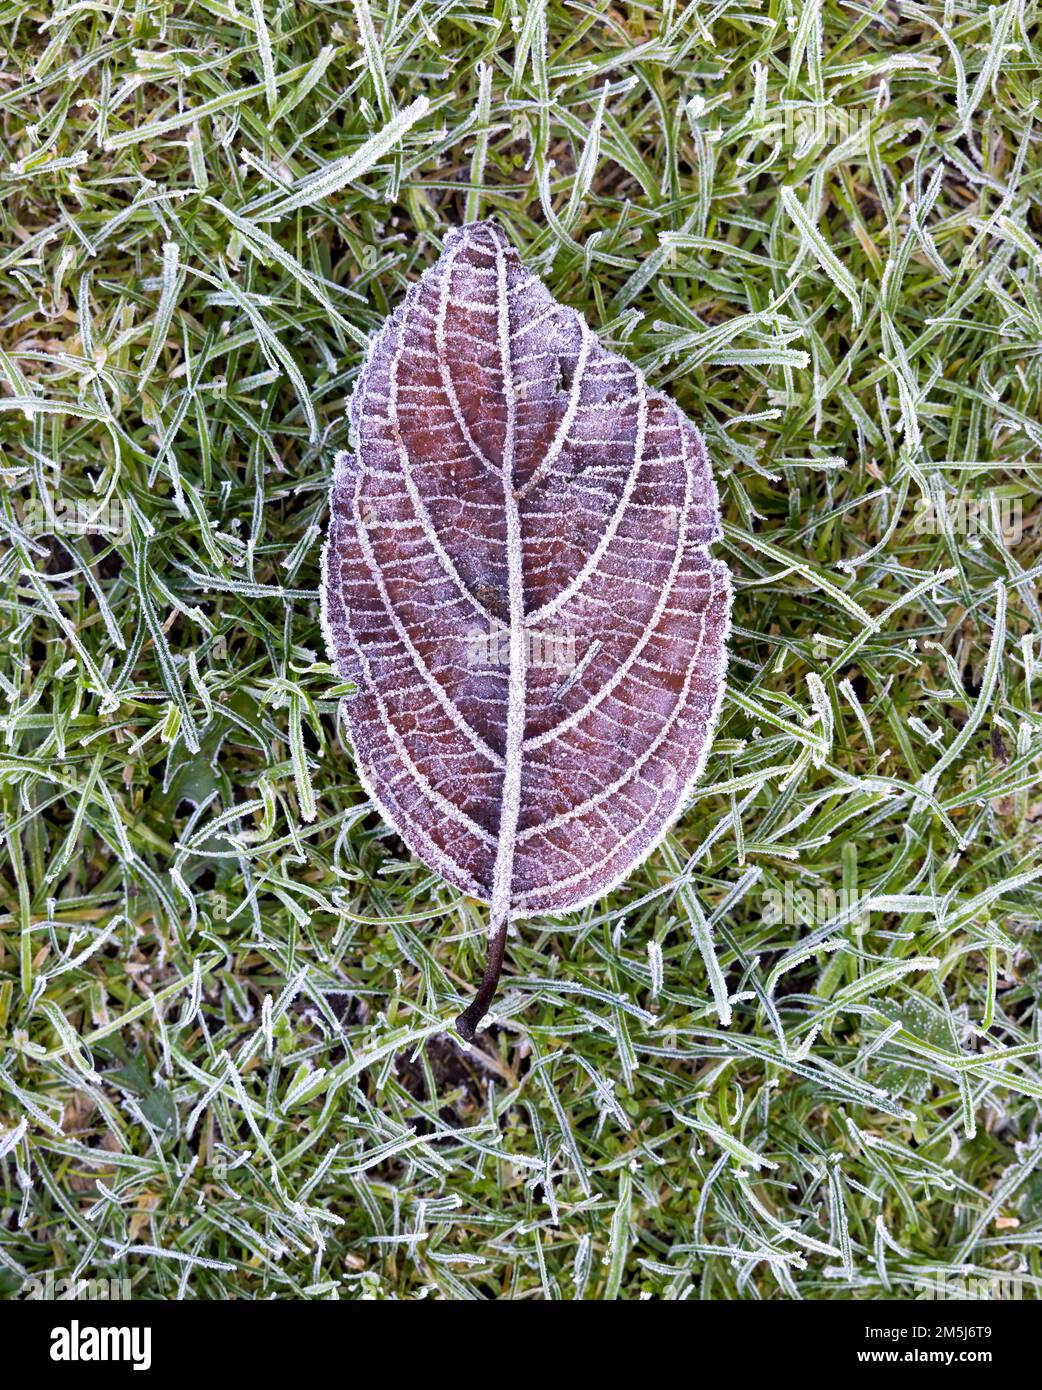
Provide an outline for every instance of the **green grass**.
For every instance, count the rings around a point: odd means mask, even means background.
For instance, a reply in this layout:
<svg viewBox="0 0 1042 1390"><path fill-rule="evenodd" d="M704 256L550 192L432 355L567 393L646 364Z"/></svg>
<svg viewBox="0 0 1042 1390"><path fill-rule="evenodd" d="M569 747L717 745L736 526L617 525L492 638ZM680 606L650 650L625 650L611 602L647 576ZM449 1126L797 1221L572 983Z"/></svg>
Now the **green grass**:
<svg viewBox="0 0 1042 1390"><path fill-rule="evenodd" d="M0 1293L16 1298L28 1277L128 1278L136 1297L881 1298L960 1271L1017 1274L1029 1298L1042 1286L1039 792L1042 176L1037 4L765 4L347 3L7 4L0 10L0 474ZM478 1057L438 1037L481 974L484 914L413 861L367 806L337 717L338 688L322 647L316 591L328 477L366 341L457 222L493 215L552 288L704 425L721 487L736 589L729 697L703 786L668 843L610 901L561 921L529 921L510 944L504 987ZM78 500L116 529L77 533Z"/></svg>

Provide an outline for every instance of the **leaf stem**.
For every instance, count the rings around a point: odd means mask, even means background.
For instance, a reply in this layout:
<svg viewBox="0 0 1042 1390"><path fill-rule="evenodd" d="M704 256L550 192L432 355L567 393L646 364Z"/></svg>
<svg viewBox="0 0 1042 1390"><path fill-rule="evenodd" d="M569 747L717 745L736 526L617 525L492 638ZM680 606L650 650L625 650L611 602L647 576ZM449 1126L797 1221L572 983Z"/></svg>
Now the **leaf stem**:
<svg viewBox="0 0 1042 1390"><path fill-rule="evenodd" d="M477 1026L487 1011L497 989L504 958L507 925L507 921L504 917L490 938L484 976L472 1002L455 1020L456 1030L467 1043L473 1040Z"/></svg>

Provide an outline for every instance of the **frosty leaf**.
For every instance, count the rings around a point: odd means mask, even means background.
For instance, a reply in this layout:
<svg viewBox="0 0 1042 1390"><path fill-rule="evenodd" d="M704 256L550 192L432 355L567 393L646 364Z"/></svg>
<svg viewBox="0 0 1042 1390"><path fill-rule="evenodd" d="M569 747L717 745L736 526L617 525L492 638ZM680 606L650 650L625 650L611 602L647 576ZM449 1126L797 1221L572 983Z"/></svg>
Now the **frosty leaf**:
<svg viewBox="0 0 1042 1390"><path fill-rule="evenodd" d="M321 589L330 660L359 687L346 709L360 775L374 803L413 852L460 890L491 903L489 964L481 990L458 1024L471 1037L495 989L508 921L537 913L562 912L603 896L652 851L678 813L703 766L722 695L730 596L727 568L706 551L719 532L716 492L701 436L671 401L648 389L638 369L602 346L577 313L557 303L490 222L451 231L441 258L416 284L373 342L350 407L358 448L337 458Z"/></svg>

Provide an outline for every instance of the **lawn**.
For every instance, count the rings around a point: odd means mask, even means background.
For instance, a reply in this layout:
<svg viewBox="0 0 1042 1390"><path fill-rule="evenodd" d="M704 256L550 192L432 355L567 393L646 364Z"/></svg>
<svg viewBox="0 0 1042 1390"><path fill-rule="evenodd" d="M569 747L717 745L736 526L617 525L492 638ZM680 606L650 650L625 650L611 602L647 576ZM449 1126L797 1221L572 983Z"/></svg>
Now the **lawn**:
<svg viewBox="0 0 1042 1390"><path fill-rule="evenodd" d="M1042 1289L1042 1034L1040 1030L1042 574L1042 70L1033 0L852 4L770 0L629 4L512 0L7 3L0 27L0 1296L18 1298L33 1280L115 1280L136 1298L884 1299L1006 1278L1027 1298ZM360 789L319 622L319 565L333 455L350 444L345 409L371 337L459 222L494 217L549 288L703 427L719 484L735 595L727 697L704 780L665 844L607 899L566 917L520 924L490 1021L467 1052L446 1031L482 973L486 912L411 858Z"/></svg>

